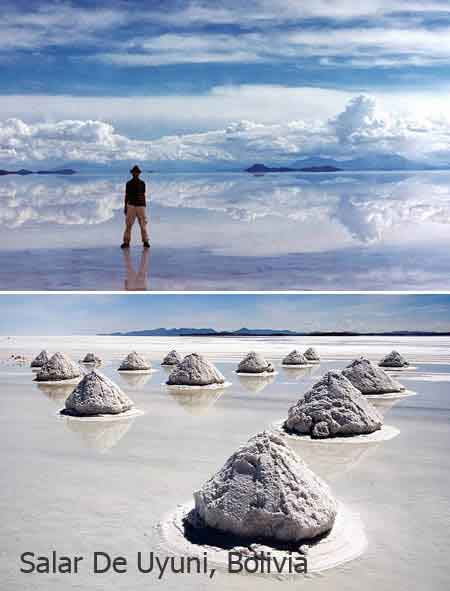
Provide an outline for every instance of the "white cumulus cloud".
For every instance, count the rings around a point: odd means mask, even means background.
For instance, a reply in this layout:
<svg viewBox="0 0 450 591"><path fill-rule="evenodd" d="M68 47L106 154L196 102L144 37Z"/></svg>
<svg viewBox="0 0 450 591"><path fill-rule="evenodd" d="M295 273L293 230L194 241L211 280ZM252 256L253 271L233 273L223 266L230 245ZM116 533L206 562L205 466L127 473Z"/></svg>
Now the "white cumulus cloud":
<svg viewBox="0 0 450 591"><path fill-rule="evenodd" d="M132 160L151 163L164 162L186 162L205 166L226 165L239 167L244 163L259 161L287 163L303 156L320 155L344 159L349 156L370 157L375 154L396 154L432 162L435 157L441 162L450 156L450 120L444 117L418 117L404 116L381 109L373 97L359 96L352 99L343 110L334 117L315 121L295 120L271 124L245 120L228 124L223 128L199 133L165 135L152 140L134 139L118 132L112 124L97 120L64 120L53 122L27 123L19 118L10 118L0 123L0 161L2 165L22 163L61 163L65 162L102 163L126 162Z"/></svg>

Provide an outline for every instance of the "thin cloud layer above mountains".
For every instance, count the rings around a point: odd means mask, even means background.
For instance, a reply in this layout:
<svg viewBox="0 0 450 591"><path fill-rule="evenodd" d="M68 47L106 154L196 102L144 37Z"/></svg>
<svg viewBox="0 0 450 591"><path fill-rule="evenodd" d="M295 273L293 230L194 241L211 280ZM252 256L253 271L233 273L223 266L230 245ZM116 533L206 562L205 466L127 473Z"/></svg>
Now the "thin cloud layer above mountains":
<svg viewBox="0 0 450 591"><path fill-rule="evenodd" d="M133 161L152 163L184 162L211 168L240 168L244 165L257 161L269 163L289 163L299 158L315 155L344 159L357 156L370 158L377 154L397 154L429 164L442 164L450 161L450 118L441 117L405 117L383 110L372 97L361 95L350 100L344 110L329 119L314 121L296 120L274 124L266 124L245 120L230 124L224 128L203 132L178 135L167 135L151 140L136 139L117 132L113 125L99 120L64 120L53 122L28 123L18 118L10 118L0 123L0 162L2 166L19 163L28 164L38 163L57 164L69 162L105 164Z"/></svg>

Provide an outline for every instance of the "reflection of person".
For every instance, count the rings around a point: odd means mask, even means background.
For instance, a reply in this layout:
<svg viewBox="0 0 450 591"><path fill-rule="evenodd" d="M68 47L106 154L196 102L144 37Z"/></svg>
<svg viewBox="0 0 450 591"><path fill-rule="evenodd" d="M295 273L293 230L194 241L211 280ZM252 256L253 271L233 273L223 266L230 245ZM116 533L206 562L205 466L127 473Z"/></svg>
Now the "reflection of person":
<svg viewBox="0 0 450 591"><path fill-rule="evenodd" d="M142 253L138 270L139 271L135 272L129 250L127 248L124 252L124 258L126 274L124 288L128 291L146 291L148 288L147 273L149 261L149 252L146 248Z"/></svg>
<svg viewBox="0 0 450 591"><path fill-rule="evenodd" d="M141 170L135 165L130 171L133 177L126 184L125 200L124 207L125 221L126 225L121 248L125 249L129 248L132 228L137 217L140 228L142 241L144 248L150 248L149 239L147 231L146 200L146 187L144 182L139 177Z"/></svg>

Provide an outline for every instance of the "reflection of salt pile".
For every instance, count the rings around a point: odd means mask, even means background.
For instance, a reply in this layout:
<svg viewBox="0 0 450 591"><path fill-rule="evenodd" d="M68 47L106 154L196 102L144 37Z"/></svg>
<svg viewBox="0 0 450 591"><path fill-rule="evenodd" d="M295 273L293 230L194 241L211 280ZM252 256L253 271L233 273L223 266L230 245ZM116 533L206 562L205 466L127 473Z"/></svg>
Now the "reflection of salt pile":
<svg viewBox="0 0 450 591"><path fill-rule="evenodd" d="M301 437L290 436L285 439L287 443L308 465L317 474L328 482L336 481L353 470L371 457L376 451L381 442L370 442L362 441L358 442L353 438L325 439L311 439L307 440Z"/></svg>
<svg viewBox="0 0 450 591"><path fill-rule="evenodd" d="M50 385L48 384L36 382L36 385L40 391L46 395L50 399L57 401L65 400L73 390L73 384L70 380L69 384L65 383L57 384L59 385L54 384Z"/></svg>
<svg viewBox="0 0 450 591"><path fill-rule="evenodd" d="M262 391L270 384L274 381L274 374L270 375L256 376L252 375L251 377L244 375L238 375L238 379L241 385L245 389L250 392L257 393Z"/></svg>
<svg viewBox="0 0 450 591"><path fill-rule="evenodd" d="M83 378L67 399L65 403L65 408L62 413L74 416L87 417L101 415L115 415L126 412L133 407L133 403L129 398L115 383L99 372L94 370Z"/></svg>
<svg viewBox="0 0 450 591"><path fill-rule="evenodd" d="M337 505L327 485L308 468L278 436L265 432L256 435L234 453L220 470L194 494L195 508L188 521L198 527L207 527L246 539L262 539L293 543L311 539L332 529L337 512Z"/></svg>
<svg viewBox="0 0 450 591"><path fill-rule="evenodd" d="M124 436L129 430L136 417L125 416L123 417L118 417L114 420L74 420L67 416L65 423L68 429L73 432L79 434L81 438L88 448L93 449L99 453L105 453L116 445Z"/></svg>
<svg viewBox="0 0 450 591"><path fill-rule="evenodd" d="M407 367L411 364L399 353L397 351L393 350L380 361L378 365L381 367L392 368L398 368Z"/></svg>
<svg viewBox="0 0 450 591"><path fill-rule="evenodd" d="M44 365L49 361L49 354L47 350L42 350L33 360L30 365L31 368L40 368Z"/></svg>
<svg viewBox="0 0 450 591"><path fill-rule="evenodd" d="M238 367L237 372L243 374L252 374L273 373L274 369L271 363L266 360L263 356L253 351L248 353L244 359L239 363Z"/></svg>
<svg viewBox="0 0 450 591"><path fill-rule="evenodd" d="M289 381L293 380L296 381L300 381L307 377L311 376L317 371L317 367L316 367L311 364L306 366L283 366L284 378Z"/></svg>
<svg viewBox="0 0 450 591"><path fill-rule="evenodd" d="M380 429L383 422L382 418L376 410L344 376L336 372L329 372L318 382L293 406L288 410L288 417L284 424L287 432L302 435L309 435L313 438L326 438L340 436L351 436L372 433Z"/></svg>
<svg viewBox="0 0 450 591"><path fill-rule="evenodd" d="M192 386L199 387L225 384L225 378L212 363L202 356L196 353L192 353L184 358L182 362L175 367L170 374L166 383L168 386Z"/></svg>
<svg viewBox="0 0 450 591"><path fill-rule="evenodd" d="M192 415L206 415L223 394L224 390L222 389L198 389L189 391L183 390L170 389L169 394L186 412Z"/></svg>
<svg viewBox="0 0 450 591"><path fill-rule="evenodd" d="M119 371L147 371L151 370L151 364L147 361L140 355L134 351L127 355L127 356L122 362L118 370Z"/></svg>
<svg viewBox="0 0 450 591"><path fill-rule="evenodd" d="M91 352L90 352L85 355L85 356L82 361L82 363L87 364L101 365L101 359Z"/></svg>
<svg viewBox="0 0 450 591"><path fill-rule="evenodd" d="M120 378L125 381L128 386L134 389L139 389L144 387L146 383L150 380L152 376L151 372L147 371L143 372L138 371L136 372L128 371L130 372L126 372L120 371Z"/></svg>
<svg viewBox="0 0 450 591"><path fill-rule="evenodd" d="M310 362L320 362L320 357L318 353L313 347L309 347L304 353L305 358Z"/></svg>
<svg viewBox="0 0 450 591"><path fill-rule="evenodd" d="M374 365L367 359L362 357L355 360L344 369L342 373L363 395L371 395L405 392L405 388L390 376L382 369Z"/></svg>
<svg viewBox="0 0 450 591"><path fill-rule="evenodd" d="M48 382L68 380L78 378L81 376L82 372L80 366L63 353L57 352L49 360L49 361L42 366L36 377L36 381L44 382Z"/></svg>
<svg viewBox="0 0 450 591"><path fill-rule="evenodd" d="M164 358L161 364L163 366L170 366L177 365L182 362L182 356L175 350L171 350Z"/></svg>
<svg viewBox="0 0 450 591"><path fill-rule="evenodd" d="M285 366L303 366L308 365L308 361L305 356L298 351L297 350L293 350L283 359L282 364Z"/></svg>

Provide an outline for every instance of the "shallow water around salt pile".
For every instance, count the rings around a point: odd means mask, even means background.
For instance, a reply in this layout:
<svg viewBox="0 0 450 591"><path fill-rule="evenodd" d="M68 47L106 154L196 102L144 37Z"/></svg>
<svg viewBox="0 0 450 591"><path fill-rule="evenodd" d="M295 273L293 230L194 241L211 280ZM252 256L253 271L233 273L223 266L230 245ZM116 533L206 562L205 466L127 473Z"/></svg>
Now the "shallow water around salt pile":
<svg viewBox="0 0 450 591"><path fill-rule="evenodd" d="M312 590L347 589L449 589L450 569L446 556L449 547L450 453L450 339L308 339L186 339L95 337L34 339L18 338L0 340L0 352L31 353L44 343L52 351L61 348L78 360L85 346L108 361L102 370L120 384L145 414L128 420L100 424L72 422L57 416L67 394L62 390L37 388L30 368L0 363L0 432L2 485L0 492L2 587L10 591L61 589L110 589L123 591L148 586L170 590L180 589L180 575L169 575L159 583L152 575L137 574L132 566L127 575L89 575L85 569L78 575L20 575L18 557L24 550L90 555L96 550L129 556L131 563L137 551L158 551L164 554L155 527L159 520L190 496L243 441L285 415L288 408L308 386L328 369L339 368L362 351L377 360L382 352L398 347L419 369L400 377L418 395L399 401L387 413L385 422L401 430L395 439L381 443L366 454L342 453L327 468L327 459L308 454L311 468L329 471L334 494L362 516L370 546L361 558L316 576L287 581L217 573L212 580L196 575L182 577L182 589L271 589L275 584L297 590L299 585ZM155 365L169 349L211 351L211 358L233 384L220 395L215 390L197 397L177 395L160 386L167 372L163 369L134 381L120 375L115 368L132 341L139 351L147 353ZM251 348L255 348L274 361L280 373L262 389L246 388L233 372L238 359ZM294 348L304 349L309 343L318 348L326 359L310 374L296 376L279 368L283 354Z"/></svg>
<svg viewBox="0 0 450 591"><path fill-rule="evenodd" d="M0 177L0 289L129 290L240 290L443 289L450 286L448 236L450 213L449 172L299 174L275 174L255 176L244 173L186 174L143 174L148 186L151 243L151 252L142 252L136 226L131 253L119 250L123 229L123 189L127 171L124 176L76 174L71 177L32 175L26 177L8 176Z"/></svg>

